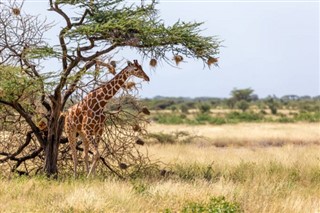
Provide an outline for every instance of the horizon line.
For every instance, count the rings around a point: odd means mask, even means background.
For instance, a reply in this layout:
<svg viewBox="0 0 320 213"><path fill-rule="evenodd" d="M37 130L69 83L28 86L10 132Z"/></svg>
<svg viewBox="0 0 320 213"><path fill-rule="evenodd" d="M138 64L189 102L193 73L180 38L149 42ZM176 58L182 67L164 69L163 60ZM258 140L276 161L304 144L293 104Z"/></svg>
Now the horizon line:
<svg viewBox="0 0 320 213"><path fill-rule="evenodd" d="M158 3L320 3L320 1L318 0L277 0L260 0L262 1L256 0L238 0L240 1L234 0L197 0L171 0L159 0ZM21 2L28 3L46 3L49 1L45 0L29 0L31 1L24 0L26 1L20 0L15 1L18 3L23 3ZM0 0L0 3L3 3L7 1L8 0ZM133 0L129 0L126 2L138 2L134 0Z"/></svg>

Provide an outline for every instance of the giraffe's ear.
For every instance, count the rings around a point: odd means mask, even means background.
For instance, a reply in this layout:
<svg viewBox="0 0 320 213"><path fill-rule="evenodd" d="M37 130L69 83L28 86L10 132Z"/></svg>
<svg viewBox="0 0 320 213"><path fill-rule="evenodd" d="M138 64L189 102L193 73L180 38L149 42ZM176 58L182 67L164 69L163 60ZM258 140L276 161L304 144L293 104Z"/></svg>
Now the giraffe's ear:
<svg viewBox="0 0 320 213"><path fill-rule="evenodd" d="M132 66L133 65L132 62L128 61L127 64L128 62L128 66Z"/></svg>

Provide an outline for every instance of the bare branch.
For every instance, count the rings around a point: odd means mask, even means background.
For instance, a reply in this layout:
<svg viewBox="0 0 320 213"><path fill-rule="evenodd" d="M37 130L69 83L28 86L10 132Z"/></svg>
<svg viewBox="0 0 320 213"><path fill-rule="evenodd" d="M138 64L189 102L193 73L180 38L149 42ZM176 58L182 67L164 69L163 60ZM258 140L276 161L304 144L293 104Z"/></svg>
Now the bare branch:
<svg viewBox="0 0 320 213"><path fill-rule="evenodd" d="M45 142L41 134L41 132L40 130L33 121L31 117L24 109L21 105L22 104L17 103L13 103L13 107L26 121L31 128L32 130L35 134L42 147L46 146L45 145Z"/></svg>
<svg viewBox="0 0 320 213"><path fill-rule="evenodd" d="M32 133L34 132L30 131L29 131L26 136L26 138L25 143L20 146L17 150L17 151L11 154L9 153L4 152L0 152L0 155L6 156L8 156L2 159L0 159L0 163L2 163L8 160L17 160L17 158L14 158L18 155L29 145L32 137Z"/></svg>

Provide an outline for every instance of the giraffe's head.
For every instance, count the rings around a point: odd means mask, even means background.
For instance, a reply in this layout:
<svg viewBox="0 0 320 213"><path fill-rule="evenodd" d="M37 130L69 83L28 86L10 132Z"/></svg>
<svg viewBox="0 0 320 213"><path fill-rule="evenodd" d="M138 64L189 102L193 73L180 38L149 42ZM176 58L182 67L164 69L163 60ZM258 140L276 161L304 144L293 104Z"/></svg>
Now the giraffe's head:
<svg viewBox="0 0 320 213"><path fill-rule="evenodd" d="M145 81L149 81L150 80L149 78L143 70L141 66L136 59L135 61L134 59L134 63L133 63L129 61L128 62L129 73L132 75L136 76L136 77L144 79Z"/></svg>

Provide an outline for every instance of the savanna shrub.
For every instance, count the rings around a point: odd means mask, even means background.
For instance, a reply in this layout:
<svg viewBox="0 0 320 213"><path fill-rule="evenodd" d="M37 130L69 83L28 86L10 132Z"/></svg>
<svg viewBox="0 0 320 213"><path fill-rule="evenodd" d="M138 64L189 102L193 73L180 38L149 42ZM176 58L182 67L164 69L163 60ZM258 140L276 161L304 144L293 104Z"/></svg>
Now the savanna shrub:
<svg viewBox="0 0 320 213"><path fill-rule="evenodd" d="M172 114L159 114L154 117L154 119L157 123L164 124L182 124L184 123L185 115L181 114L182 115L176 114L170 113Z"/></svg>
<svg viewBox="0 0 320 213"><path fill-rule="evenodd" d="M231 112L226 115L226 119L230 122L232 123L241 122L246 122L259 121L263 120L263 115L257 113L251 112L241 112L243 113L237 112Z"/></svg>
<svg viewBox="0 0 320 213"><path fill-rule="evenodd" d="M212 197L208 203L197 203L193 202L186 205L182 210L183 213L230 213L234 213L243 212L239 204L235 202L230 202L225 199L225 197L222 196L218 197Z"/></svg>

